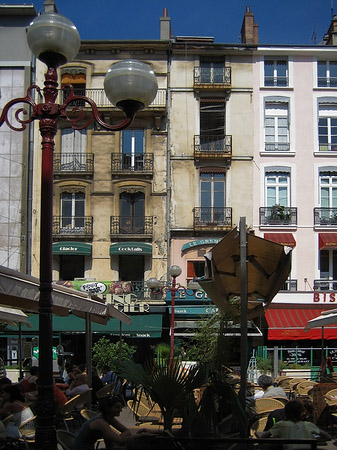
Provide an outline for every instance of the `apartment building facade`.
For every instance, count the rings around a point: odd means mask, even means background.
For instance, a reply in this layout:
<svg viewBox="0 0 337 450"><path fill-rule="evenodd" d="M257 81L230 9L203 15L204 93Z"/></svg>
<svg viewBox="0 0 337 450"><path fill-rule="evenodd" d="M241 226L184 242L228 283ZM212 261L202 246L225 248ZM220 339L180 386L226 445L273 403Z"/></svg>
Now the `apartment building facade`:
<svg viewBox="0 0 337 450"><path fill-rule="evenodd" d="M335 153L336 132L337 78L337 54L335 44L337 18L335 15L327 34L318 46L259 46L254 55L254 183L254 230L256 234L292 248L292 271L284 290L277 295L266 313L269 345L307 346L306 360L313 341L321 343L322 329L303 331L307 321L317 316L324 310L334 308L336 299L336 260L337 250L336 193L337 157ZM333 327L325 329L325 339L330 339L329 345L336 345L337 329Z"/></svg>
<svg viewBox="0 0 337 450"><path fill-rule="evenodd" d="M133 316L133 329L122 328L125 337L161 339L168 334L167 318L170 310L164 296L152 293L146 286L146 280L154 276L165 284L169 265L181 265L182 273L178 280L183 286L202 273L205 253L239 222L240 216L246 216L249 224L253 219L253 192L249 187L253 181L253 55L254 42L247 32L248 24L243 29L243 43L235 45L218 44L211 38L170 36L170 18L165 14L160 20L160 39L153 41L83 41L77 58L59 69L60 86L66 89L60 93L59 101L67 95L66 85L71 83L77 93L88 95L95 101L105 122L112 124L122 120L123 114L109 103L103 91L103 77L112 63L129 58L138 59L150 65L156 74L159 88L154 102L137 115L131 127L121 132L110 132L97 124L84 130L72 130L66 120L59 123L54 156L53 279L63 284L98 294ZM35 138L32 268L34 275L38 275L39 257L40 163L39 139ZM189 290L182 302L181 316L185 324L210 313L210 302L203 291ZM42 85L45 66L37 62L37 82ZM105 333L118 334L119 330L116 324ZM89 115L89 104L78 103ZM39 133L36 124L35 137Z"/></svg>

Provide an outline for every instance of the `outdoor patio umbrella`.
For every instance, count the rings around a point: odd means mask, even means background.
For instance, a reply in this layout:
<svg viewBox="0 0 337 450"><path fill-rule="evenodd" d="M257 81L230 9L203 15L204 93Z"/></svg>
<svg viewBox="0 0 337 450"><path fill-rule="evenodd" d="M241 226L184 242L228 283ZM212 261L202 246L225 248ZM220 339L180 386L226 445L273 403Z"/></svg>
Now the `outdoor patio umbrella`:
<svg viewBox="0 0 337 450"><path fill-rule="evenodd" d="M11 308L0 306L0 323L9 323L7 324L19 323L27 325L29 327L31 327L31 325L26 314L20 310L19 309Z"/></svg>
<svg viewBox="0 0 337 450"><path fill-rule="evenodd" d="M106 304L103 300L98 297L90 298L88 294L53 283L52 288L53 314L63 316L67 316L71 313L85 319L86 349L86 361L88 373L91 374L91 358L92 338L91 321L106 324L110 318L114 318L126 324L131 324L131 318L111 305ZM13 270L0 265L0 305L14 307L35 313L39 311L39 279ZM22 373L21 362L20 358L20 370Z"/></svg>
<svg viewBox="0 0 337 450"><path fill-rule="evenodd" d="M321 367L320 371L322 372L325 364L324 345L324 327L337 323L337 309L330 309L332 310L322 311L320 316L317 317L308 321L304 331L308 331L314 328L321 328ZM320 374L323 375L323 373Z"/></svg>
<svg viewBox="0 0 337 450"><path fill-rule="evenodd" d="M247 279L247 318L251 319L261 315L287 279L291 268L291 248L262 238L246 232L246 271L244 275ZM222 312L226 311L231 302L240 302L242 289L242 277L240 235L236 226L217 244L205 255L206 263L205 278L197 280L209 296Z"/></svg>
<svg viewBox="0 0 337 450"><path fill-rule="evenodd" d="M239 231L236 226L217 244L205 255L206 263L205 278L197 280L211 299L218 307L220 311L226 312L231 303L237 303L240 307L241 334L240 341L240 398L242 407L245 408L246 404L247 372L247 320L263 315L265 310L286 280L291 270L291 248L256 236L246 231L246 217L240 217ZM243 438L247 430L242 430Z"/></svg>

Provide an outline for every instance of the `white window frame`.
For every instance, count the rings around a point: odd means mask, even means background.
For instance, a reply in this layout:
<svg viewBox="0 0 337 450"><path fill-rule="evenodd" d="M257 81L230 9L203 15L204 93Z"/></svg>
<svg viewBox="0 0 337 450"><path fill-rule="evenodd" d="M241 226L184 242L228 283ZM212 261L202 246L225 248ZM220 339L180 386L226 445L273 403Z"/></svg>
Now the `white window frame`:
<svg viewBox="0 0 337 450"><path fill-rule="evenodd" d="M264 175L264 203L265 207L271 207L277 204L281 204L280 199L280 189L286 187L287 196L286 200L286 204L282 204L282 206L289 207L291 206L291 172L285 168L282 170L276 170L272 168L266 168ZM268 205L268 187L275 187L275 203ZM273 177L277 178L274 184L268 183L268 177ZM279 179L283 177L287 177L287 183L281 183Z"/></svg>

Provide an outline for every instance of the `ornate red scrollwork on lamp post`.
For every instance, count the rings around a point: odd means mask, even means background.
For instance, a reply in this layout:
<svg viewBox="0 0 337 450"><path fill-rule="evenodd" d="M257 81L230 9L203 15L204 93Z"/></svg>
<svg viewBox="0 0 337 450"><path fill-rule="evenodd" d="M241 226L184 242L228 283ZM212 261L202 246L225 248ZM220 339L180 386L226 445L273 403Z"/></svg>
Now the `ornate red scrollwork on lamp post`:
<svg viewBox="0 0 337 450"><path fill-rule="evenodd" d="M56 13L46 13L37 17L27 29L27 41L32 51L37 58L47 65L43 90L37 85L29 86L26 96L9 101L4 107L0 117L0 126L4 124L16 131L23 131L33 120L38 120L42 143L40 241L40 288L39 311L39 378L37 412L36 449L57 450L55 426L55 416L53 392L52 342L52 228L53 206L53 163L54 139L57 132L57 124L60 119L68 121L74 130L87 128L94 120L108 130L122 130L131 124L136 113L152 102L157 92L157 81L153 70L146 64L135 60L121 61L111 66L104 80L104 89L109 100L125 112L126 118L122 123L115 125L106 124L100 117L97 106L93 100L85 96L75 95L72 85L62 87L70 91L63 104L57 104L58 88L57 68L76 56L80 47L80 38L76 27L66 18ZM33 96L34 89L38 94L43 93L44 103L35 103ZM89 108L77 107L78 103L90 107L89 119L87 116ZM10 111L19 104L12 118Z"/></svg>

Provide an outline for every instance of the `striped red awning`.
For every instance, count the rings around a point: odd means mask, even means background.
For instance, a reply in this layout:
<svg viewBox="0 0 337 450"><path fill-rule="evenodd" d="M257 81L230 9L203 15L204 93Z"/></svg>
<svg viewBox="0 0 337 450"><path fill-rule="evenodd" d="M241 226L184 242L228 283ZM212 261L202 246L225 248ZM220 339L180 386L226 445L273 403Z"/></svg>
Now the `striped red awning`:
<svg viewBox="0 0 337 450"><path fill-rule="evenodd" d="M268 340L317 340L321 339L322 333L321 328L310 329L309 331L304 331L304 328L309 320L313 319L321 315L322 309L298 308L268 308L265 315L268 325ZM324 339L337 339L337 324L324 327Z"/></svg>
<svg viewBox="0 0 337 450"><path fill-rule="evenodd" d="M329 248L333 249L337 249L337 233L319 233L319 250L325 249L329 249Z"/></svg>
<svg viewBox="0 0 337 450"><path fill-rule="evenodd" d="M292 233L264 233L264 238L271 241L285 246L294 247L296 246L296 242L294 237Z"/></svg>

